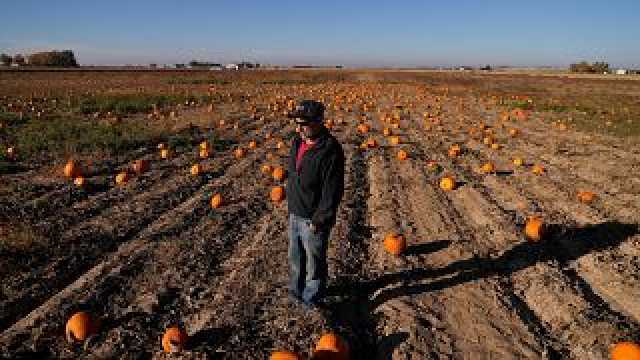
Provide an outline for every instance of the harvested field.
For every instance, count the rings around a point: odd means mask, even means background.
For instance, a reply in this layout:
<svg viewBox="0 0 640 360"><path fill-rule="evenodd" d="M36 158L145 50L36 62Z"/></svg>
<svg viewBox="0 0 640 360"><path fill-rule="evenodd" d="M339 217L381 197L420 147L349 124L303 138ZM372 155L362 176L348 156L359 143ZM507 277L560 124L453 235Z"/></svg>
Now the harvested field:
<svg viewBox="0 0 640 360"><path fill-rule="evenodd" d="M66 72L0 73L0 332L0 354L5 357L74 358L184 358L265 359L275 350L292 350L308 358L323 332L337 332L349 343L353 359L608 359L610 346L621 341L640 342L640 108L640 81L524 75L489 75L437 72L319 71L160 72ZM327 309L309 311L287 300L287 203L273 204L268 193L279 182L261 171L261 165L285 165L295 127L284 115L294 102L306 98L321 100L327 105L326 118L333 134L341 141L346 157L345 193L329 246L330 284ZM65 342L65 321L80 309L102 318L100 331L81 346ZM190 337L186 351L167 356L160 343L167 326L182 325ZM386 253L383 240L390 231L404 235L409 246L401 256ZM531 216L541 217L545 225L541 241L527 240L524 227ZM85 183L81 188L62 174L69 158L80 164ZM133 160L147 159L150 169L139 174L130 170ZM445 174L455 179L456 189L444 192L439 183ZM209 201L218 192L224 204L213 210ZM126 170L130 181L116 185L115 176ZM158 143L173 151L168 159L161 158ZM202 141L210 145L208 157L198 156ZM189 172L196 162L204 169L198 176ZM398 160L399 149L407 152L407 160ZM594 193L592 201L584 198L579 192ZM453 144L459 144L459 154L450 154ZM488 162L496 169L481 171Z"/></svg>

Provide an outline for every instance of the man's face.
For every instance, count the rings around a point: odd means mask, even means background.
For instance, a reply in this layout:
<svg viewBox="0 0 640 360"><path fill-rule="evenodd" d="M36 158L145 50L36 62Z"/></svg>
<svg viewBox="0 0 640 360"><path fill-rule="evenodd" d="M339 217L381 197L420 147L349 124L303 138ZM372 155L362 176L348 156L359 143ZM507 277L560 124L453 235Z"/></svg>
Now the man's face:
<svg viewBox="0 0 640 360"><path fill-rule="evenodd" d="M298 123L297 126L297 131L301 136L304 139L315 139L319 133L321 128L321 123Z"/></svg>

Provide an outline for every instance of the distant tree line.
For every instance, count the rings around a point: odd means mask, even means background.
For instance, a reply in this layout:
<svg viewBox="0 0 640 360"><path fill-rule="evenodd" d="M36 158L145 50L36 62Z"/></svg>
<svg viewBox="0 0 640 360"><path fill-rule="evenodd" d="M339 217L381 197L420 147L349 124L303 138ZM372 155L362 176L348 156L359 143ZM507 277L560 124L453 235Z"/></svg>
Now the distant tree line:
<svg viewBox="0 0 640 360"><path fill-rule="evenodd" d="M7 54L0 54L0 61L3 65L8 66L15 64L22 66L28 65L33 66L71 67L75 67L79 66L75 58L73 51L69 50L64 50L62 51L50 51L33 53L25 58L25 56L21 54L14 55L13 57Z"/></svg>
<svg viewBox="0 0 640 360"><path fill-rule="evenodd" d="M598 73L603 74L601 73L609 72L609 64L604 62L595 62L592 64L583 60L582 62L578 63L571 64L569 68L570 72L575 73Z"/></svg>

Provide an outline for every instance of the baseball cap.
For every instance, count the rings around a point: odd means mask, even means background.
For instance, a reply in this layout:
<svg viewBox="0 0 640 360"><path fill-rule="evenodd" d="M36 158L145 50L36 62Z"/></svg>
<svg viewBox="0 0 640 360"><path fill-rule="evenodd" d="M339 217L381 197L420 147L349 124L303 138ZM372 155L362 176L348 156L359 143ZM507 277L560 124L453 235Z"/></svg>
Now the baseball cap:
<svg viewBox="0 0 640 360"><path fill-rule="evenodd" d="M301 124L308 123L321 123L324 118L324 114L325 106L320 102L312 100L303 100L298 104L294 110L287 115L290 118L295 118L297 123Z"/></svg>

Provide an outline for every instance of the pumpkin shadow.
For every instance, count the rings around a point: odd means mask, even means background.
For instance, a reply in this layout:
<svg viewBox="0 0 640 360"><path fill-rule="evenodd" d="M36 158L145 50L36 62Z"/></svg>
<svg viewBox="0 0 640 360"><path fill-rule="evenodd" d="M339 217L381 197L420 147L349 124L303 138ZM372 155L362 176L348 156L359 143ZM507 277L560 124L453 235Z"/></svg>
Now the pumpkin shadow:
<svg viewBox="0 0 640 360"><path fill-rule="evenodd" d="M427 242L413 245L407 247L406 251L404 253L405 256L413 256L424 255L438 251L447 248L452 242L449 240L440 240L436 241Z"/></svg>
<svg viewBox="0 0 640 360"><path fill-rule="evenodd" d="M514 172L510 170L503 170L499 171L496 171L495 174L497 176L508 176L513 175Z"/></svg>
<svg viewBox="0 0 640 360"><path fill-rule="evenodd" d="M213 353L216 347L225 342L232 334L231 328L224 327L226 328L214 328L202 329L190 336L188 341L187 348L193 351L208 353Z"/></svg>
<svg viewBox="0 0 640 360"><path fill-rule="evenodd" d="M20 164L15 163L6 161L0 160L0 175L11 174L15 174L23 172L25 172L30 169L27 167Z"/></svg>
<svg viewBox="0 0 640 360"><path fill-rule="evenodd" d="M547 229L547 236L543 241L537 242L524 241L507 250L499 256L494 258L481 258L475 257L459 260L445 267L437 269L411 269L384 275L371 281L358 284L351 284L351 288L356 288L370 295L377 292L376 296L368 301L369 309L374 309L385 302L400 297L420 294L444 289L494 276L506 276L539 263L554 260L559 262L561 266L565 266L570 262L592 252L613 248L630 237L640 233L638 224L628 224L615 221L610 221L602 223L583 227L572 228L559 225L550 225ZM446 279L437 279L446 276Z"/></svg>
<svg viewBox="0 0 640 360"><path fill-rule="evenodd" d="M468 182L466 181L456 180L455 183L455 188L459 188L464 186L468 184Z"/></svg>
<svg viewBox="0 0 640 360"><path fill-rule="evenodd" d="M86 196L93 195L99 193L104 192L110 189L110 187L106 180L101 180L103 181L94 181L96 182L87 181L87 182L84 188L78 189L77 192L82 195L88 195Z"/></svg>

